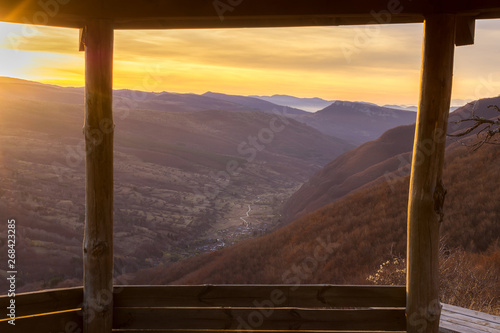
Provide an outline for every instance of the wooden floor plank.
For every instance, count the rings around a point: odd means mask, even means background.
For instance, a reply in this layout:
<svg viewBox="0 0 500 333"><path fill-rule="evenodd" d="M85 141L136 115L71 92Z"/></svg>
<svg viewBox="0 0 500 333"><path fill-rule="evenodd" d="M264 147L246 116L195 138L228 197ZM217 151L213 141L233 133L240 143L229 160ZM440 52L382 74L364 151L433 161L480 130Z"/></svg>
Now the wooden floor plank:
<svg viewBox="0 0 500 333"><path fill-rule="evenodd" d="M484 320L462 315L458 313L443 313L442 316L443 320L452 323L458 324L463 326L467 326L476 330L479 332L496 333L500 333L500 325L490 322L484 321Z"/></svg>
<svg viewBox="0 0 500 333"><path fill-rule="evenodd" d="M460 325L456 325L456 324L444 321L440 321L440 327L439 332L442 333L478 333L478 331L468 327Z"/></svg>
<svg viewBox="0 0 500 333"><path fill-rule="evenodd" d="M440 333L500 333L500 322L499 317L480 312L459 307L446 304L443 305L440 322Z"/></svg>
<svg viewBox="0 0 500 333"><path fill-rule="evenodd" d="M442 310L443 312L452 313L458 313L476 318L491 322L498 324L500 324L500 316L496 316L481 312L464 308L447 304L442 304L443 306Z"/></svg>

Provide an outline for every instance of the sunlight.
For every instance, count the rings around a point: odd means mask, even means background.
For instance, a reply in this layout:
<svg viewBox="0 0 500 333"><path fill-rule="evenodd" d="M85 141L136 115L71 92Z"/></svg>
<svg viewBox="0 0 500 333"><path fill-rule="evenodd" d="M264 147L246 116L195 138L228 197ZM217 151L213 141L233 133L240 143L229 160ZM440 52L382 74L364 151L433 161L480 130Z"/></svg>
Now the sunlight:
<svg viewBox="0 0 500 333"><path fill-rule="evenodd" d="M201 94L207 91L244 95L267 95L280 94L307 97L320 97L331 100L353 100L384 104L417 105L422 35L422 24L405 24L407 25L354 27L315 27L268 29L158 30L119 30L115 31L114 88ZM78 30L16 24L0 23L0 75L37 81L64 86L84 86L84 53L78 51ZM475 45L457 48L453 100L464 101L498 94L500 69L494 57L499 47L488 42L500 28L500 20L478 21Z"/></svg>

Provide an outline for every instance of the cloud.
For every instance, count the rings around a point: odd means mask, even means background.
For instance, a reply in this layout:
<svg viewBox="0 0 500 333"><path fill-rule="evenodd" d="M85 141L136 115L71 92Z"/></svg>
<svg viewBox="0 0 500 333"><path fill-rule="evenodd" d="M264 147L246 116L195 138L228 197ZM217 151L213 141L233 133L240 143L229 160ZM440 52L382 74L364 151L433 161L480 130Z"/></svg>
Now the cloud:
<svg viewBox="0 0 500 333"><path fill-rule="evenodd" d="M310 97L316 96L329 99L362 100L383 104L417 104L422 46L423 24L384 25L349 27L316 27L269 29L155 30L130 31L120 30L115 31L114 82L116 88L134 88L201 93L208 90L239 94L271 95L276 93ZM4 58L12 58L11 63L16 63L12 49L30 59L24 69L16 67L22 77L28 74L46 82L71 85L83 85L83 53L78 51L78 31L74 29L35 27L0 23L0 45L3 49ZM497 59L500 49L497 36L500 29L500 19L477 22L476 42L475 46L459 47L456 52L454 98L468 99L475 97L474 91L482 78L500 71ZM153 86L143 84L153 76L157 84Z"/></svg>

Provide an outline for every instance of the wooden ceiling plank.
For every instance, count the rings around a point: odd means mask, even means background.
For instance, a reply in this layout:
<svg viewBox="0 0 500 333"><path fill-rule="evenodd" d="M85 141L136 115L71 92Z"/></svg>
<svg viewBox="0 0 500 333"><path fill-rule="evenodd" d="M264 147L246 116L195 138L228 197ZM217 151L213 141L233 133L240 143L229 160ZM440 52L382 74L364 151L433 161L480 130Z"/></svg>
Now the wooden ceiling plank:
<svg viewBox="0 0 500 333"><path fill-rule="evenodd" d="M167 0L2 0L0 4L0 21L77 28L83 27L86 21L93 19L102 19L113 20L116 28L125 29L173 29L196 28L227 28L332 25L372 24L382 17L385 24L394 23L411 23L422 22L424 16L430 13L443 12L464 15L478 14L477 18L500 18L500 4L498 0L443 0L439 1L421 0L370 0L348 1L320 0L299 1L283 0L266 1L262 0L199 0L195 1Z"/></svg>

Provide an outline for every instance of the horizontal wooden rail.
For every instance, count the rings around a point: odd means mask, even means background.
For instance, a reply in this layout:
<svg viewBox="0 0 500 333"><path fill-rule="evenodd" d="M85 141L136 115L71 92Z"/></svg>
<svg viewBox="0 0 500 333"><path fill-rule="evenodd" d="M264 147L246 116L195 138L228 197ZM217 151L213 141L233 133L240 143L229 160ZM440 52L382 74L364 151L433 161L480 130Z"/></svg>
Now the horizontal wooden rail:
<svg viewBox="0 0 500 333"><path fill-rule="evenodd" d="M115 307L216 307L220 306L243 307L255 307L263 302L270 301L281 307L405 307L406 301L405 287L391 286L349 286L327 285L305 285L301 286L287 285L205 285L203 286L127 286L114 296Z"/></svg>
<svg viewBox="0 0 500 333"><path fill-rule="evenodd" d="M382 331L405 332L405 287L391 286L279 285L202 285L200 286L115 286L113 295L114 305L113 331L130 333L137 332L220 332L253 331L261 333L270 332L362 332ZM78 332L83 326L83 318L80 310L83 299L83 287L26 293L16 295L16 330L44 333L55 332ZM0 307L7 308L11 299L6 296L0 296ZM6 315L2 314L0 319L5 321Z"/></svg>
<svg viewBox="0 0 500 333"><path fill-rule="evenodd" d="M0 322L1 332L4 333L32 332L41 333L64 333L71 332L73 333L82 332L83 322L83 318L78 309L73 311L39 315L39 316L22 317L15 320L15 326L10 325L6 322Z"/></svg>
<svg viewBox="0 0 500 333"><path fill-rule="evenodd" d="M148 330L136 329L138 330L130 329L113 329L113 332L132 333L241 333L246 331L235 329L225 329L221 330L215 329L191 330L173 329L152 329ZM357 331L345 330L306 330L308 331L300 330L254 330L253 333L383 333L380 331L363 331L355 330ZM406 333L406 329L401 331L392 331L389 333Z"/></svg>
<svg viewBox="0 0 500 333"><path fill-rule="evenodd" d="M75 287L77 288L60 289L41 291L18 294L16 294L15 298L16 317L20 317L40 314L45 313L49 313L81 308L83 297L83 287ZM4 309L9 306L11 298L4 296L0 296L0 308ZM0 314L0 320L5 319L6 314L3 310Z"/></svg>
<svg viewBox="0 0 500 333"><path fill-rule="evenodd" d="M238 308L234 309L224 308L115 308L113 327L119 329L127 328L136 329L234 329L253 331L261 329L274 330L359 330L399 331L406 329L405 309L377 310L334 310L320 309L246 308Z"/></svg>

